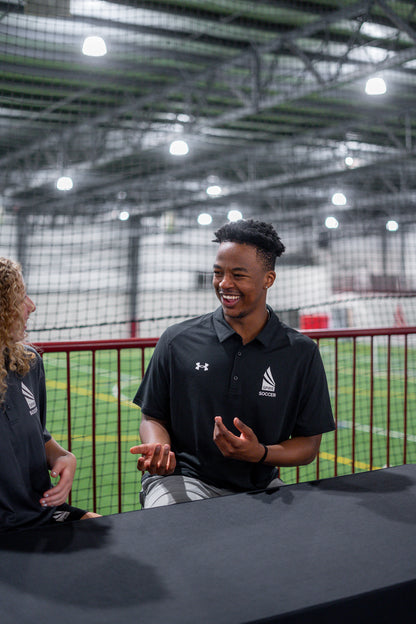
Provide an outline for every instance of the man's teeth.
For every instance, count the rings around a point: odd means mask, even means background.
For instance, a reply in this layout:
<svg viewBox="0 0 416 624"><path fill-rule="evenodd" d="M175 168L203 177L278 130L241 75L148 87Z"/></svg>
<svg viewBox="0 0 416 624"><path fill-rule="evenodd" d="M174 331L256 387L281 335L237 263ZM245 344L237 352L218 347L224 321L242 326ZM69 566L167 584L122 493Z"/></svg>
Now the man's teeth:
<svg viewBox="0 0 416 624"><path fill-rule="evenodd" d="M222 294L223 298L231 301L235 301L239 299L239 296L231 295L226 295Z"/></svg>

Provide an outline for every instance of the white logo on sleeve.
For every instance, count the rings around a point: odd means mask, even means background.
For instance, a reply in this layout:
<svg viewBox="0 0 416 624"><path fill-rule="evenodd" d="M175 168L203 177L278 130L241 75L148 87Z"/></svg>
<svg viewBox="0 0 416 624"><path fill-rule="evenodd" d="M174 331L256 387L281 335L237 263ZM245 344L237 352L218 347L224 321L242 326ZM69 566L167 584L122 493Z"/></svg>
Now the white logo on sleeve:
<svg viewBox="0 0 416 624"><path fill-rule="evenodd" d="M53 513L53 517L56 522L63 522L67 519L70 514L70 512L68 511L56 511Z"/></svg>
<svg viewBox="0 0 416 624"><path fill-rule="evenodd" d="M37 413L37 407L36 402L34 396L29 388L22 382L21 384L22 392L23 395L28 405L30 412L31 416Z"/></svg>
<svg viewBox="0 0 416 624"><path fill-rule="evenodd" d="M209 363L206 363L202 364L199 362L197 362L195 368L197 370L203 369L204 371L208 371Z"/></svg>
<svg viewBox="0 0 416 624"><path fill-rule="evenodd" d="M263 376L262 385L261 391L259 391L259 396L276 397L275 388L276 390L276 384L271 371L270 367L268 367Z"/></svg>

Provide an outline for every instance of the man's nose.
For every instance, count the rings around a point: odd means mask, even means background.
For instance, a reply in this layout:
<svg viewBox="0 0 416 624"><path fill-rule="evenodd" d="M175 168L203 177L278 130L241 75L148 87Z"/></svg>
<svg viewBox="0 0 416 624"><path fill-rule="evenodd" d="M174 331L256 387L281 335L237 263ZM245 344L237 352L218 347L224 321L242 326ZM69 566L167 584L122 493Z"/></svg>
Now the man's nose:
<svg viewBox="0 0 416 624"><path fill-rule="evenodd" d="M225 273L220 283L220 287L224 289L225 289L228 287L232 286L232 280L230 276L226 274Z"/></svg>

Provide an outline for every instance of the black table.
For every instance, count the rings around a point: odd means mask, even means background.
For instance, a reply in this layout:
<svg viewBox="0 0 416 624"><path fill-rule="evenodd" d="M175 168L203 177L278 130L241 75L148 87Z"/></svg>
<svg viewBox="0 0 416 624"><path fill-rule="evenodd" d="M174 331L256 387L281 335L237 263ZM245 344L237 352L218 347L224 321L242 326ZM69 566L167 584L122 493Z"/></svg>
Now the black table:
<svg viewBox="0 0 416 624"><path fill-rule="evenodd" d="M271 493L244 494L150 510L131 512L65 525L0 535L0 624L28 624L52 621L61 624L101 623L226 624L256 622L326 623L391 622L399 624L416 621L416 464L283 487Z"/></svg>

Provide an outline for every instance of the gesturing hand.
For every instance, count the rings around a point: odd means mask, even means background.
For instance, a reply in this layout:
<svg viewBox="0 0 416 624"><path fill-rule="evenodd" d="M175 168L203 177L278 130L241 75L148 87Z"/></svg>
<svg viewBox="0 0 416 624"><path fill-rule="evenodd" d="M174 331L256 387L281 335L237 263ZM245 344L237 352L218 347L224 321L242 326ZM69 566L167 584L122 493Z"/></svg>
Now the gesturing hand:
<svg viewBox="0 0 416 624"><path fill-rule="evenodd" d="M143 444L132 447L129 451L133 454L141 454L137 462L137 469L143 472L147 471L151 474L164 475L172 474L176 466L176 458L174 452L170 450L170 446L168 444L150 443L148 444Z"/></svg>
<svg viewBox="0 0 416 624"><path fill-rule="evenodd" d="M234 418L233 423L236 428L240 431L240 437L234 434L223 424L222 417L218 416L214 419L214 425L213 440L223 455L235 459L252 462L256 462L260 460L264 452L264 446L260 444L256 436L251 428L238 418Z"/></svg>

